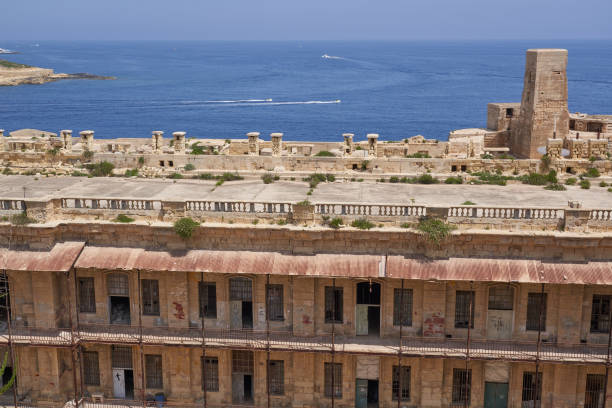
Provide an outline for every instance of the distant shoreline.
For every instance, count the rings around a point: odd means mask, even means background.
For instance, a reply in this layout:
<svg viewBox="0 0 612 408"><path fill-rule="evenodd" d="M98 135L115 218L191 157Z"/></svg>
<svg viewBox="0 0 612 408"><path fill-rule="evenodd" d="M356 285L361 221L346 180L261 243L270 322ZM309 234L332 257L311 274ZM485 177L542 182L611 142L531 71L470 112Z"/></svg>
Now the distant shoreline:
<svg viewBox="0 0 612 408"><path fill-rule="evenodd" d="M67 79L81 79L104 80L113 80L117 77L109 76L103 76L87 73L74 73L70 74L62 73L55 73L53 69L34 67L28 65L16 63L2 59L0 59L0 86L15 86L27 84L42 84Z"/></svg>

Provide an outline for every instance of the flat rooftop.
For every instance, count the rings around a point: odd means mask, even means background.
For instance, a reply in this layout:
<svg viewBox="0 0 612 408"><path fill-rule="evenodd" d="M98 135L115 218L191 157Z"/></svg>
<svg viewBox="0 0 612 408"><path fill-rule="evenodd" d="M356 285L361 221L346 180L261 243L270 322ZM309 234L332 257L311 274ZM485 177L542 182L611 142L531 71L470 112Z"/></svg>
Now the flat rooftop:
<svg viewBox="0 0 612 408"><path fill-rule="evenodd" d="M592 179L590 189L586 190L576 186L567 186L567 191L549 191L540 186L509 184L505 186L483 185L449 185L443 184L429 185L378 183L372 181L320 183L311 195L307 197L308 183L300 181L277 181L271 184L264 184L259 178L228 182L216 187L214 181L122 178L100 178L68 177L0 176L0 199L21 199L25 197L29 199L74 198L122 198L168 200L233 200L271 202L297 202L306 199L321 203L367 203L412 204L435 206L459 205L468 200L480 205L523 207L533 206L544 207L565 207L569 201L580 201L584 208L612 208L612 193L599 186L599 179Z"/></svg>

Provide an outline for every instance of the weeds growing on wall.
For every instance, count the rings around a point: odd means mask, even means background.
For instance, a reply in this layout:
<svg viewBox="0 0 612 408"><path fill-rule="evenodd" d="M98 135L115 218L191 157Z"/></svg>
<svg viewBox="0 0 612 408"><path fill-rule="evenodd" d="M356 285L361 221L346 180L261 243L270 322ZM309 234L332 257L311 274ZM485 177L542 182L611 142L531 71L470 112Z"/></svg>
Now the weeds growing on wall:
<svg viewBox="0 0 612 408"><path fill-rule="evenodd" d="M136 169L129 169L125 171L125 177L134 177L138 176L139 170L135 168Z"/></svg>
<svg viewBox="0 0 612 408"><path fill-rule="evenodd" d="M113 222L124 223L130 223L135 221L135 219L128 216L124 214L121 214L116 217L116 218L112 220Z"/></svg>
<svg viewBox="0 0 612 408"><path fill-rule="evenodd" d="M552 183L554 184L550 184L543 188L547 189L545 190L556 191L563 191L567 190L565 186L561 184L557 183Z"/></svg>
<svg viewBox="0 0 612 408"><path fill-rule="evenodd" d="M18 214L12 215L10 218L10 222L14 225L26 225L38 222L35 219L28 217L25 211Z"/></svg>
<svg viewBox="0 0 612 408"><path fill-rule="evenodd" d="M328 151L322 150L315 154L314 156L319 157L334 157L336 156L332 153Z"/></svg>
<svg viewBox="0 0 612 408"><path fill-rule="evenodd" d="M342 218L338 217L334 217L329 223L329 226L334 229L338 229L343 225L343 221Z"/></svg>
<svg viewBox="0 0 612 408"><path fill-rule="evenodd" d="M575 185L577 182L577 178L571 177L567 179L566 178L565 184L568 185Z"/></svg>
<svg viewBox="0 0 612 408"><path fill-rule="evenodd" d="M600 175L600 173L598 169L596 168L589 168L583 175L584 177L595 178L599 177Z"/></svg>
<svg viewBox="0 0 612 408"><path fill-rule="evenodd" d="M178 235L184 239L187 239L191 237L196 227L198 227L200 224L189 217L185 217L178 220L174 223L174 230Z"/></svg>
<svg viewBox="0 0 612 408"><path fill-rule="evenodd" d="M92 164L88 164L84 167L89 170L90 175L94 177L106 177L112 175L113 170L115 166L111 163L107 161L101 161L103 162Z"/></svg>
<svg viewBox="0 0 612 408"><path fill-rule="evenodd" d="M361 218L353 221L351 224L352 227L357 228L363 230L368 230L374 227L374 226L375 225L365 218Z"/></svg>
<svg viewBox="0 0 612 408"><path fill-rule="evenodd" d="M433 218L422 218L417 225L417 229L423 233L428 240L436 244L439 244L445 240L456 227L445 222L439 219Z"/></svg>
<svg viewBox="0 0 612 408"><path fill-rule="evenodd" d="M463 184L463 180L462 177L456 176L458 177L452 177L452 176L445 179L444 183L447 184Z"/></svg>
<svg viewBox="0 0 612 408"><path fill-rule="evenodd" d="M195 166L191 163L187 163L186 165L185 163L184 170L187 171L191 171L195 169Z"/></svg>

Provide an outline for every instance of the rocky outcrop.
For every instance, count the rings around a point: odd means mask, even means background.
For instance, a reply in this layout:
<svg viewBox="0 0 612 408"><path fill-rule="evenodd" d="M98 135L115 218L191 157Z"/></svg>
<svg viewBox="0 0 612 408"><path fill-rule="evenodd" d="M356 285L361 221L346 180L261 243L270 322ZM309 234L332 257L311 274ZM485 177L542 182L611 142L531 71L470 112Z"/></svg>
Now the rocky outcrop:
<svg viewBox="0 0 612 408"><path fill-rule="evenodd" d="M105 80L116 79L115 77L94 75L87 73L76 73L72 74L56 73L51 69L47 69L34 67L25 67L9 68L0 66L0 86L13 86L25 84L41 84L66 79L86 79Z"/></svg>

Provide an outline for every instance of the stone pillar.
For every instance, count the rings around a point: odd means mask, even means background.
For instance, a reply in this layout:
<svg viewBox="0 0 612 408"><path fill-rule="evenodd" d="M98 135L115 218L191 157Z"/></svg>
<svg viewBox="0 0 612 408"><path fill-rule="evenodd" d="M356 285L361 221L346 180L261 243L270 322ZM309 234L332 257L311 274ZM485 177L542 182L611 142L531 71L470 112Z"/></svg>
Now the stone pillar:
<svg viewBox="0 0 612 408"><path fill-rule="evenodd" d="M510 148L512 152L520 157L533 158L538 158L542 155L536 150L546 144L547 139L553 137L556 128L556 138L564 139L568 136L569 128L567 77L566 72L568 51L563 49L531 49L527 51L524 84L518 128L512 132Z"/></svg>
<svg viewBox="0 0 612 408"><path fill-rule="evenodd" d="M377 138L378 140L379 135L377 134L367 134L368 144L368 155L370 156L377 157L378 153Z"/></svg>
<svg viewBox="0 0 612 408"><path fill-rule="evenodd" d="M259 137L260 133L258 132L249 132L248 134L247 132L249 151L249 155L251 155L258 156L260 152L258 151L260 150L259 145Z"/></svg>
<svg viewBox="0 0 612 408"><path fill-rule="evenodd" d="M5 146L4 133L4 129L0 129L0 152L5 151L7 150Z"/></svg>
<svg viewBox="0 0 612 408"><path fill-rule="evenodd" d="M344 144L343 155L346 156L351 156L354 150L353 140L354 134L352 133L345 133L343 134Z"/></svg>
<svg viewBox="0 0 612 408"><path fill-rule="evenodd" d="M163 146L163 131L153 131L152 134L152 152L155 153L159 153L161 150Z"/></svg>
<svg viewBox="0 0 612 408"><path fill-rule="evenodd" d="M546 152L549 158L552 159L559 159L562 157L561 152L562 154L563 140L561 139L548 139L547 141Z"/></svg>
<svg viewBox="0 0 612 408"><path fill-rule="evenodd" d="M80 134L82 147L84 151L93 151L94 131L90 130L80 131Z"/></svg>
<svg viewBox="0 0 612 408"><path fill-rule="evenodd" d="M282 141L283 133L272 133L270 134L272 145L272 155L275 156L280 156L282 153Z"/></svg>
<svg viewBox="0 0 612 408"><path fill-rule="evenodd" d="M173 132L173 142L174 152L177 153L184 153L185 151L185 138L186 132L181 131L179 132Z"/></svg>
<svg viewBox="0 0 612 408"><path fill-rule="evenodd" d="M61 130L60 133L60 139L62 147L62 150L67 151L71 151L72 149L72 130Z"/></svg>

